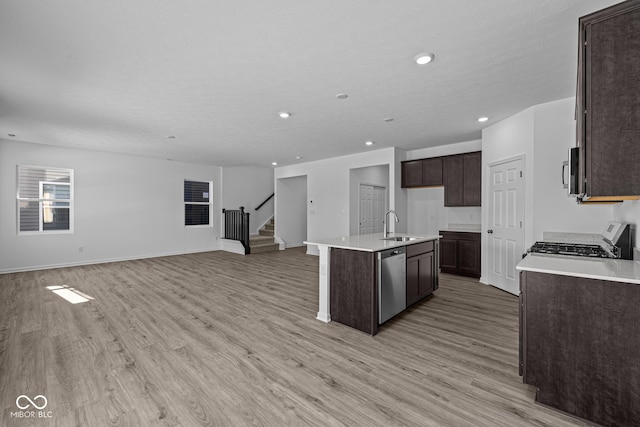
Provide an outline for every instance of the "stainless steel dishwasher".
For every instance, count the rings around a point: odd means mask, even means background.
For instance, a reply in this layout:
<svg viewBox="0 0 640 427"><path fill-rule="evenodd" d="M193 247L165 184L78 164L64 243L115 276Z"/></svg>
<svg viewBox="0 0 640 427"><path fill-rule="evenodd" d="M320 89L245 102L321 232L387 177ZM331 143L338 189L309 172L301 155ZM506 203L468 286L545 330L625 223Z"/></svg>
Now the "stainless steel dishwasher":
<svg viewBox="0 0 640 427"><path fill-rule="evenodd" d="M382 324L406 308L406 251L405 247L401 247L379 252L378 255L377 271L378 279L378 310L379 324Z"/></svg>

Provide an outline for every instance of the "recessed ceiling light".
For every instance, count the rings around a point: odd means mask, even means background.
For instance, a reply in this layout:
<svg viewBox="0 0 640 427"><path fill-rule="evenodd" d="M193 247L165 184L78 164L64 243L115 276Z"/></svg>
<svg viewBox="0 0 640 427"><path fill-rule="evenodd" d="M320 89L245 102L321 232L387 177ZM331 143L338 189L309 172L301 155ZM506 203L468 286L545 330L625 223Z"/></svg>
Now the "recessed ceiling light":
<svg viewBox="0 0 640 427"><path fill-rule="evenodd" d="M385 117L384 122L391 122L395 120L392 118L386 118Z"/></svg>
<svg viewBox="0 0 640 427"><path fill-rule="evenodd" d="M285 111L281 112L280 111L279 116L282 118L289 118L291 115L291 113L287 112L283 112Z"/></svg>
<svg viewBox="0 0 640 427"><path fill-rule="evenodd" d="M344 93L340 93L336 95L336 98L339 99L343 100L344 99L348 98L348 94Z"/></svg>
<svg viewBox="0 0 640 427"><path fill-rule="evenodd" d="M489 120L489 118L485 116L481 117L480 117L476 120L479 122L485 122Z"/></svg>
<svg viewBox="0 0 640 427"><path fill-rule="evenodd" d="M436 56L432 53L420 53L414 57L414 61L419 65L425 65L433 61L435 57Z"/></svg>
<svg viewBox="0 0 640 427"><path fill-rule="evenodd" d="M303 156L298 155L297 157L296 155L296 159L298 160L303 159Z"/></svg>
<svg viewBox="0 0 640 427"><path fill-rule="evenodd" d="M174 139L177 138L173 135L169 135L167 136L166 137L166 138L170 139Z"/></svg>
<svg viewBox="0 0 640 427"><path fill-rule="evenodd" d="M273 167L274 166L277 166L279 164L276 162L272 162Z"/></svg>
<svg viewBox="0 0 640 427"><path fill-rule="evenodd" d="M372 141L367 141L366 140L365 145L370 146L374 144L374 142Z"/></svg>

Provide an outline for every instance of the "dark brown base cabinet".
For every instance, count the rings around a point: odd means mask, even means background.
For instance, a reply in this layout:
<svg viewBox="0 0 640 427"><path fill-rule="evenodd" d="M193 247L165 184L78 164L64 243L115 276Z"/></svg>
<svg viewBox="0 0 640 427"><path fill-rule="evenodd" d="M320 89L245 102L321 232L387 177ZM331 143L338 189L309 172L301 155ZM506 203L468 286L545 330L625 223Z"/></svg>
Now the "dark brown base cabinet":
<svg viewBox="0 0 640 427"><path fill-rule="evenodd" d="M435 273L436 265L436 253L434 241L407 246L407 258L406 262L407 266L406 293L407 307L416 303L433 293L437 288L438 284Z"/></svg>
<svg viewBox="0 0 640 427"><path fill-rule="evenodd" d="M443 237L440 241L440 269L443 273L447 273L477 278L481 277L481 237L480 233L474 232L457 232L439 231Z"/></svg>
<svg viewBox="0 0 640 427"><path fill-rule="evenodd" d="M633 284L525 271L520 274L520 372L524 382L537 387L536 401L581 418L606 426L639 426L640 419L640 285Z"/></svg>

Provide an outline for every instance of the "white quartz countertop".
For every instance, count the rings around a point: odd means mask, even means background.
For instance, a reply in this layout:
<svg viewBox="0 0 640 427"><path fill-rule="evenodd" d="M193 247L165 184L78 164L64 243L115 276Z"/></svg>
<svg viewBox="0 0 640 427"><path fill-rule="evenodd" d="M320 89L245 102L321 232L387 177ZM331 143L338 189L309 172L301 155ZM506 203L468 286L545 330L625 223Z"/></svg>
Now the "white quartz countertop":
<svg viewBox="0 0 640 427"><path fill-rule="evenodd" d="M429 236L403 233L389 233L389 237L406 236L416 237L416 240L406 241L397 241L383 240L382 232L374 234L345 236L325 239L321 239L310 241L304 241L303 243L309 245L325 245L330 247L371 252L375 252L388 249L439 239L440 235L433 235Z"/></svg>
<svg viewBox="0 0 640 427"><path fill-rule="evenodd" d="M463 228L453 227L449 227L447 228L443 228L438 231L443 232L456 232L475 233L479 233L482 231L479 229L473 229Z"/></svg>
<svg viewBox="0 0 640 427"><path fill-rule="evenodd" d="M640 261L612 259L588 258L565 256L557 256L529 254L516 266L518 270L553 274L628 283L640 284Z"/></svg>
<svg viewBox="0 0 640 427"><path fill-rule="evenodd" d="M480 233L481 231L481 224L463 224L449 223L447 227L439 229L441 231L454 232L459 232Z"/></svg>

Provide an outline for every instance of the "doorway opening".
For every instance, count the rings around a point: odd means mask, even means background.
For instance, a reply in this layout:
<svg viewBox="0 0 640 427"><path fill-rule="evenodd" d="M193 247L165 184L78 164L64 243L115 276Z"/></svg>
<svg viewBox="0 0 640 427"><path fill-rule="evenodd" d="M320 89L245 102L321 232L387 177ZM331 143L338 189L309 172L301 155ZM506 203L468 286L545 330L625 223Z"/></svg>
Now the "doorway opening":
<svg viewBox="0 0 640 427"><path fill-rule="evenodd" d="M276 238L287 248L302 246L304 241L307 240L307 175L294 177L277 179L276 195L275 224Z"/></svg>

